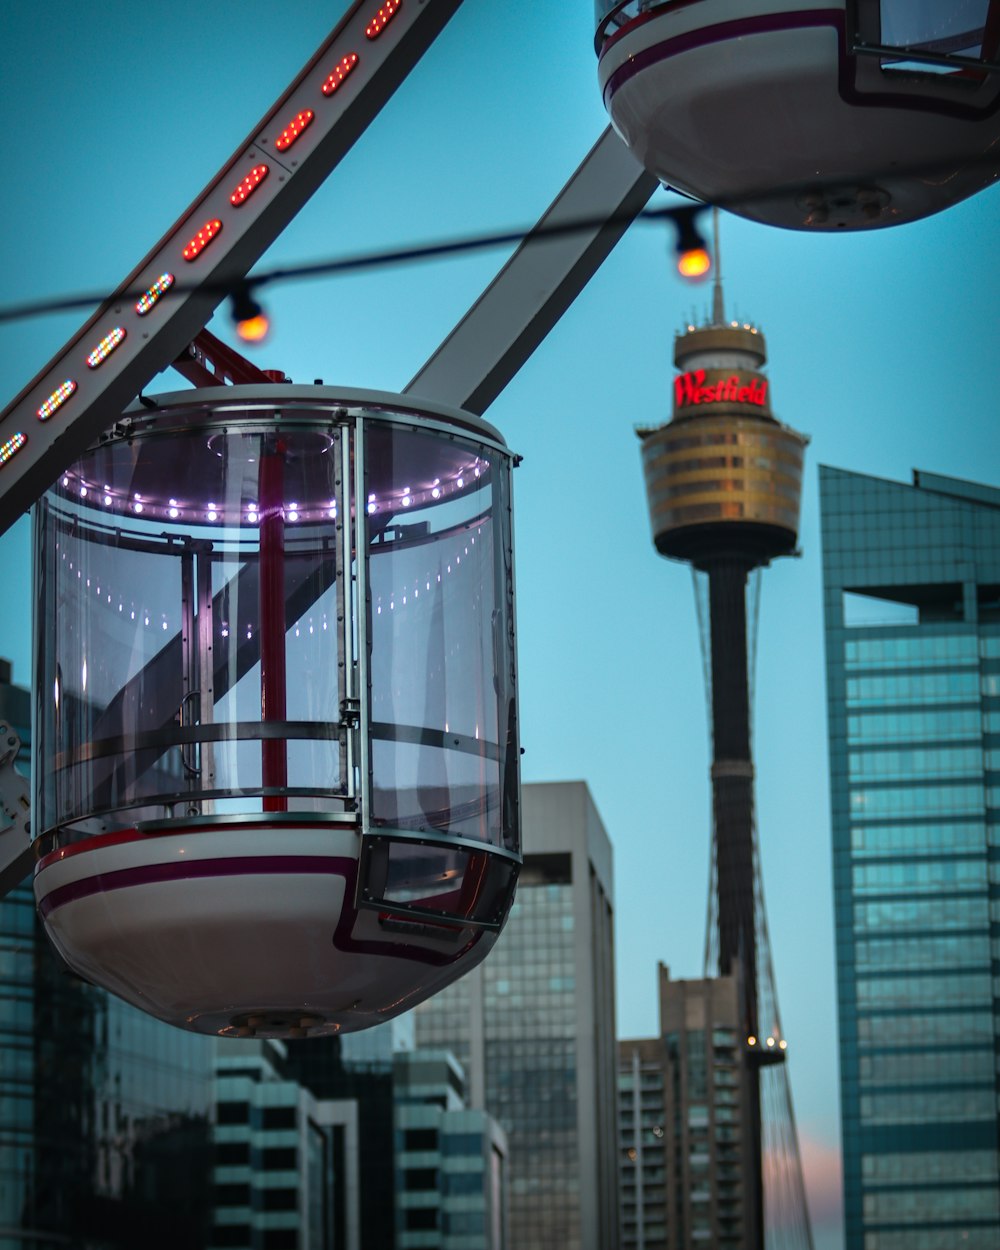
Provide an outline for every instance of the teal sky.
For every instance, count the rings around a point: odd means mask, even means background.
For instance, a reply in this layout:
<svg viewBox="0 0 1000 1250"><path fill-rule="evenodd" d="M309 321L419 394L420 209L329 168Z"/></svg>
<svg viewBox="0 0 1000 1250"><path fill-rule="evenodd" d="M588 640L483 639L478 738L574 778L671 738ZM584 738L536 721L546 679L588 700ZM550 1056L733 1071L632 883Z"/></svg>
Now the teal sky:
<svg viewBox="0 0 1000 1250"><path fill-rule="evenodd" d="M664 227L637 223L546 342L486 415L525 458L515 477L524 780L586 779L615 845L619 1035L656 1032L656 961L664 960L676 976L700 976L708 883L709 807L705 702L689 571L658 559L649 540L635 426L669 416L673 336L710 298L674 277ZM765 574L760 624L756 733L759 822L770 928L795 1098L823 1249L837 1244L837 1059L816 465L822 463L906 481L914 468L1000 483L997 383L1000 200L994 190L926 222L862 236L808 237L723 218L726 312L756 322L767 336L773 406L778 417L810 435L799 559L782 560ZM6 167L0 202L0 304L116 285L202 188L334 25L343 2L278 5L252 0L142 7L129 3L28 5L21 0L5 12L0 81ZM360 144L263 260L269 266L530 223L542 212L607 122L598 95L590 3L469 0ZM275 333L255 358L300 380L397 390L406 383L506 259L496 253L418 267L280 286L267 294ZM0 326L0 403L6 403L84 319L70 314ZM8 585L0 652L15 659L15 681L28 682L31 630L26 525L2 540ZM184 383L168 372L150 390L179 389ZM224 312L210 328L232 338Z"/></svg>

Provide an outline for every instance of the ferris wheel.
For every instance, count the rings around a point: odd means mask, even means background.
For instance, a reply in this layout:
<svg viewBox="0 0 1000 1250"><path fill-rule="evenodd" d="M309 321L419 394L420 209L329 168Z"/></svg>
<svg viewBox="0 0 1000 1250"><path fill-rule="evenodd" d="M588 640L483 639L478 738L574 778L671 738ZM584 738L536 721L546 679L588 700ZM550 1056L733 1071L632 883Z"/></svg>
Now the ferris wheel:
<svg viewBox="0 0 1000 1250"><path fill-rule="evenodd" d="M49 764L39 772L27 844L26 794L8 769L3 885L10 889L36 861L35 890L47 930L72 968L153 1014L189 1029L240 1036L304 1036L364 1027L413 1005L482 960L502 929L514 895L519 857L517 701L509 473L513 457L483 413L560 317L661 183L768 223L815 230L862 229L912 220L982 189L996 177L998 0L967 0L949 11L877 0L631 0L596 5L599 78L612 121L505 268L401 393L294 385L251 365L203 330L215 306L233 294L254 314L248 271L353 146L457 10L460 0L357 0L295 80L168 232L0 417L0 529L37 502L36 540L44 573L39 618L56 624L39 645L37 746ZM171 363L196 389L143 398L148 379Z"/></svg>

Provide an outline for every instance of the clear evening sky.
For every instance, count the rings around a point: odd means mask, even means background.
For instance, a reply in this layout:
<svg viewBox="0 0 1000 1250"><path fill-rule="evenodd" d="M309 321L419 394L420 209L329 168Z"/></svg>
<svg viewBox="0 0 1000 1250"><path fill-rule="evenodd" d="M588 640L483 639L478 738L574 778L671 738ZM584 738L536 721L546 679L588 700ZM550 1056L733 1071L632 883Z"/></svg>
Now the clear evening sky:
<svg viewBox="0 0 1000 1250"><path fill-rule="evenodd" d="M615 846L619 1036L656 1033L656 961L680 977L701 975L709 860L708 746L701 663L689 571L657 558L649 540L635 426L669 416L673 336L710 298L673 275L665 226L638 223L487 416L525 458L515 477L524 780L586 779ZM913 467L1000 484L997 387L1000 200L994 190L924 223L862 235L814 238L723 218L726 310L765 330L775 414L810 436L799 559L782 560L765 573L757 679L758 811L769 919L796 1105L821 1247L837 1245L839 1190L836 1025L816 465L823 463L906 481ZM5 11L0 77L5 159L0 199L0 303L116 286L207 182L337 21L344 1L101 4L12 2ZM607 124L597 89L589 0L469 0L369 132L261 263L270 266L533 223ZM275 332L254 358L299 380L399 390L500 268L503 252L473 258L282 286L267 293ZM0 404L7 402L84 319L76 313L0 326ZM15 680L28 683L31 628L26 523L1 544L8 572L0 652L15 659ZM220 310L210 328L231 339L228 317ZM749 127L766 160L767 125ZM150 390L184 388L168 371Z"/></svg>

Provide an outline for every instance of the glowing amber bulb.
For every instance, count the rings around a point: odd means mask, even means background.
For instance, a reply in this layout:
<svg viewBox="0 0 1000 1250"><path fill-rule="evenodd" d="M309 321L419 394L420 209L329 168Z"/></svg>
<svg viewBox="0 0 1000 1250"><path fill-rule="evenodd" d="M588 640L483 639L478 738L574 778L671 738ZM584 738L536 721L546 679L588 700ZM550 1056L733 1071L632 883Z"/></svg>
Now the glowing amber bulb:
<svg viewBox="0 0 1000 1250"><path fill-rule="evenodd" d="M678 253L677 265L678 273L683 277L689 280L698 280L707 276L711 269L711 258L706 248L702 247L696 247Z"/></svg>
<svg viewBox="0 0 1000 1250"><path fill-rule="evenodd" d="M244 342L257 343L262 342L269 332L270 324L268 317L262 312L254 316L238 321L236 325L237 334Z"/></svg>

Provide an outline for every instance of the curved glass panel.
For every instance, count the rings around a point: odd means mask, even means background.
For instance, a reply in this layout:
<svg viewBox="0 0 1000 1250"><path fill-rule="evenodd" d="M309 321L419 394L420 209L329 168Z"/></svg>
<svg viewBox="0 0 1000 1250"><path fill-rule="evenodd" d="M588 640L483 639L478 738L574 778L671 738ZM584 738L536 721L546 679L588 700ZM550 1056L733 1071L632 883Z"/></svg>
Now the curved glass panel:
<svg viewBox="0 0 1000 1250"><path fill-rule="evenodd" d="M465 845L432 844L406 839L371 835L368 840L362 870L362 901L376 906L387 915L407 916L414 915L446 921L472 922L485 927L501 927L512 901L518 874L518 862L489 850L477 851Z"/></svg>
<svg viewBox="0 0 1000 1250"><path fill-rule="evenodd" d="M328 421L294 425L276 434L274 416L221 424L204 411L187 427L166 429L153 418L129 438L111 439L85 455L36 507L36 588L41 621L36 656L36 734L45 773L37 783L35 825L40 834L62 824L95 833L173 816L331 810L331 798L347 794L344 729L338 724L343 678L338 542L340 431Z"/></svg>
<svg viewBox="0 0 1000 1250"><path fill-rule="evenodd" d="M985 54L983 46L990 0L950 0L944 5L938 0L880 0L881 30L882 43L900 48L902 61L906 61L905 51L919 51L943 56L957 56L979 58ZM913 63L923 70L929 67L923 63ZM986 55L993 56L997 50L993 46Z"/></svg>
<svg viewBox="0 0 1000 1250"><path fill-rule="evenodd" d="M598 52L605 41L639 17L651 11L690 4L699 0L595 0L595 13L596 41Z"/></svg>
<svg viewBox="0 0 1000 1250"><path fill-rule="evenodd" d="M509 497L509 457L481 444L445 433L387 424L368 428L365 447L371 698L370 749L372 827L451 834L518 851L518 758L514 672L513 583Z"/></svg>

